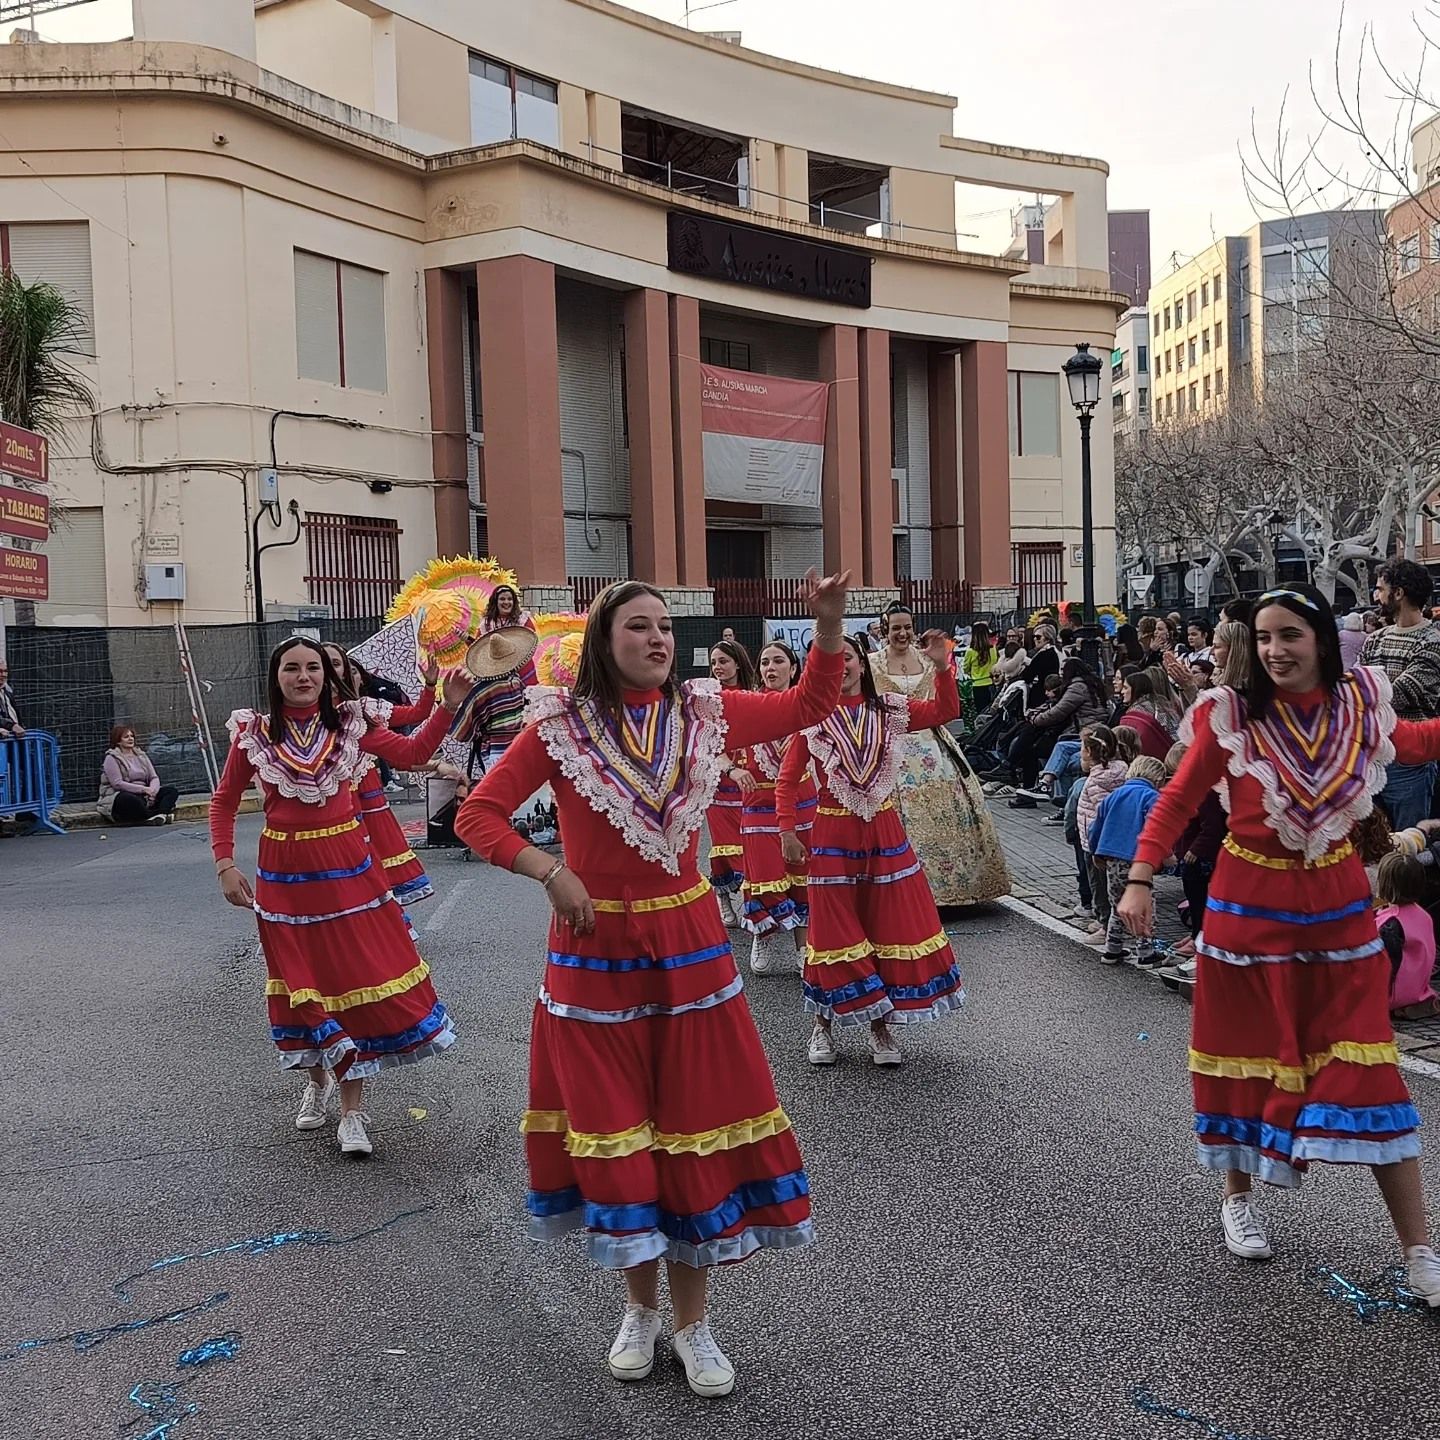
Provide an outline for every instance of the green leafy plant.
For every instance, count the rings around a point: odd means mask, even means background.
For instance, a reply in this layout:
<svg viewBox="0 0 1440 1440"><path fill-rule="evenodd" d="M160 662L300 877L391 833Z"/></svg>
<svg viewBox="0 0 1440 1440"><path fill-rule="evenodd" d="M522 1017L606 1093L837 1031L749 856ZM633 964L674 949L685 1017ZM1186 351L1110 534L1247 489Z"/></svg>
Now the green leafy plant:
<svg viewBox="0 0 1440 1440"><path fill-rule="evenodd" d="M86 325L84 313L53 286L43 282L27 285L11 271L0 272L0 418L45 435L54 435L74 416L94 412L96 401L91 387L65 357L80 353L80 340Z"/></svg>

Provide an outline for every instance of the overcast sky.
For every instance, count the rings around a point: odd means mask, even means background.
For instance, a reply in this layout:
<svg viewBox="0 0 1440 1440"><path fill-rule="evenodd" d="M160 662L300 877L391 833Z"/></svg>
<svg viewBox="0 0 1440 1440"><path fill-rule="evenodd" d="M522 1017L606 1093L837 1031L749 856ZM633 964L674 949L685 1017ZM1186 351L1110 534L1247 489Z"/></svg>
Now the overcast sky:
<svg viewBox="0 0 1440 1440"><path fill-rule="evenodd" d="M1281 102L1290 87L1290 129L1297 144L1317 127L1307 76L1313 61L1328 87L1341 11L1338 0L1037 0L1006 6L991 0L744 0L702 11L696 1L693 28L738 29L750 47L824 67L959 96L955 132L975 138L1102 157L1109 163L1111 208L1149 208L1155 275L1167 274L1172 252L1186 259L1221 234L1242 231L1257 219L1243 181L1240 155L1253 126L1273 148ZM1412 18L1418 13L1440 39L1440 0L1349 0L1344 19L1352 90L1355 52L1367 24L1388 63L1413 73L1423 49ZM39 20L41 34L54 39L114 39L129 33L129 0L95 0L90 4ZM977 248L995 249L1010 197L962 192L960 229L981 235ZM1371 66L1365 95L1383 132L1395 124L1394 91ZM684 20L685 0L630 0L634 8L675 21ZM1335 167L1352 167L1358 153L1336 142L1328 151Z"/></svg>

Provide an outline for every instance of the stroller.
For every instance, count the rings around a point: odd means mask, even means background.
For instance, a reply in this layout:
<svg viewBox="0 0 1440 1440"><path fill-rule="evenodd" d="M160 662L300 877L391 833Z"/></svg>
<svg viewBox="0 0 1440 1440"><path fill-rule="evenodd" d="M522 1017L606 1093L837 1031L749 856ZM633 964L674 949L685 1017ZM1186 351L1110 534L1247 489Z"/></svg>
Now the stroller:
<svg viewBox="0 0 1440 1440"><path fill-rule="evenodd" d="M981 774L1002 769L1007 765L1006 755L1010 733L1023 721L1026 701L1026 686L1023 680L1017 679L1007 684L979 720L974 733L963 745L964 754L974 770Z"/></svg>

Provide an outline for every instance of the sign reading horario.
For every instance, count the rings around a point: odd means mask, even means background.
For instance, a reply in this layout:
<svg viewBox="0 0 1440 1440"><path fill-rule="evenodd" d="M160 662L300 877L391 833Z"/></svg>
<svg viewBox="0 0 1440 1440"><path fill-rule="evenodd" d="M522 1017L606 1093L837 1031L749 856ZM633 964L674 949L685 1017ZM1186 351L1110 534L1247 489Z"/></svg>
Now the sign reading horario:
<svg viewBox="0 0 1440 1440"><path fill-rule="evenodd" d="M748 503L819 507L828 397L825 384L701 365L702 420L705 493L707 498Z"/></svg>
<svg viewBox="0 0 1440 1440"><path fill-rule="evenodd" d="M44 542L50 534L50 498L36 491L0 484L0 536L10 537L29 545ZM9 475L40 486L48 482L48 448L46 439L37 433L0 421L0 481ZM42 601L49 599L48 557L35 550L8 547L0 548L0 597Z"/></svg>

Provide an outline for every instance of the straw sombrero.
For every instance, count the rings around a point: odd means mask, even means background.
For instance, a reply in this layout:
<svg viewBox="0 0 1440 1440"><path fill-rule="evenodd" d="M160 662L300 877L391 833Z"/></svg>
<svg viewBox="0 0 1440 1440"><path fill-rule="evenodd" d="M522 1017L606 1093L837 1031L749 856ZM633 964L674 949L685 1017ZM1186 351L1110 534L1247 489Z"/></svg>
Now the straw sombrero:
<svg viewBox="0 0 1440 1440"><path fill-rule="evenodd" d="M528 662L534 653L539 638L533 630L522 626L508 626L498 628L482 636L468 647L464 662L465 668L476 680L486 680L518 670Z"/></svg>

